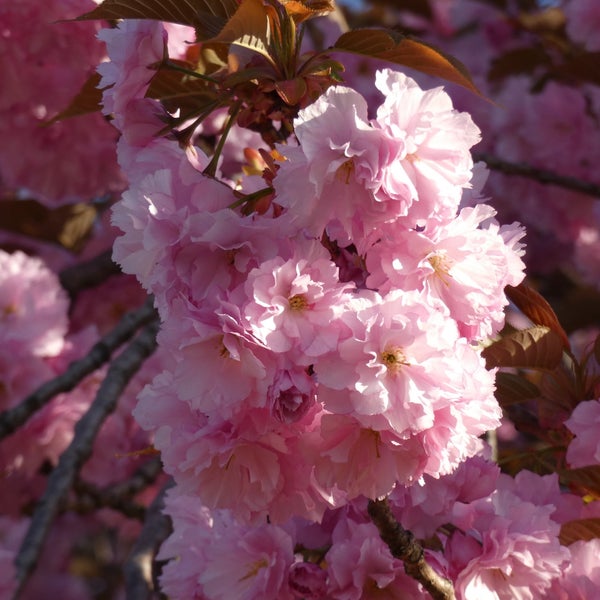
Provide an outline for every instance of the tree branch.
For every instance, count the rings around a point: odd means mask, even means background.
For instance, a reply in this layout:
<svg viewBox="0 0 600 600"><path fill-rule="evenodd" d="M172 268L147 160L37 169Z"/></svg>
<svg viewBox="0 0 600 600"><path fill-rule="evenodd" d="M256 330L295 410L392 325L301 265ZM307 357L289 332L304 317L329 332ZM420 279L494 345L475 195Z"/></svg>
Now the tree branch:
<svg viewBox="0 0 600 600"><path fill-rule="evenodd" d="M83 289L96 286L110 277L121 273L121 269L112 259L112 249L110 249L89 260L65 269L59 273L59 278L61 285L68 293L71 297L75 295Z"/></svg>
<svg viewBox="0 0 600 600"><path fill-rule="evenodd" d="M71 443L61 456L57 466L49 476L47 487L33 514L30 525L15 561L17 573L17 587L15 599L19 594L38 559L42 546L50 527L80 468L90 456L95 438L104 421L116 407L118 400L126 386L142 365L144 361L156 348L156 336L159 325L157 319L147 326L129 346L112 362L104 379L90 408L75 426L74 437Z"/></svg>
<svg viewBox="0 0 600 600"><path fill-rule="evenodd" d="M153 298L149 297L140 309L125 314L114 329L107 334L94 345L85 357L71 363L64 373L43 384L18 405L12 408L0 413L0 441L15 431L27 421L34 413L45 405L58 394L70 391L87 376L109 360L113 352L132 337L138 329L156 318L156 312L153 307Z"/></svg>
<svg viewBox="0 0 600 600"><path fill-rule="evenodd" d="M406 573L419 582L429 593L434 600L455 600L454 590L451 582L442 577L425 561L423 549L411 532L404 529L396 520L392 512L387 498L381 500L369 501L368 512L372 520L379 530L381 538L388 546L393 556L403 561Z"/></svg>
<svg viewBox="0 0 600 600"><path fill-rule="evenodd" d="M600 185L573 177L560 175L552 171L542 169L525 164L508 162L486 153L474 153L473 156L474 161L484 161L490 169L498 171L508 175L515 175L529 178L544 184L548 184L583 193L595 197L600 198Z"/></svg>
<svg viewBox="0 0 600 600"><path fill-rule="evenodd" d="M170 535L172 528L170 519L162 512L164 507L164 497L167 490L173 485L173 481L169 481L163 488L149 507L144 525L140 534L132 549L123 569L125 581L126 600L151 600L156 597L153 573L154 558L162 542Z"/></svg>
<svg viewBox="0 0 600 600"><path fill-rule="evenodd" d="M66 509L82 513L90 512L99 508L107 507L120 512L130 518L141 520L145 519L145 508L131 500L135 495L153 483L162 471L162 465L159 457L155 457L141 465L127 480L102 488L96 486L80 479L74 481L73 490L78 496L75 502L69 502Z"/></svg>

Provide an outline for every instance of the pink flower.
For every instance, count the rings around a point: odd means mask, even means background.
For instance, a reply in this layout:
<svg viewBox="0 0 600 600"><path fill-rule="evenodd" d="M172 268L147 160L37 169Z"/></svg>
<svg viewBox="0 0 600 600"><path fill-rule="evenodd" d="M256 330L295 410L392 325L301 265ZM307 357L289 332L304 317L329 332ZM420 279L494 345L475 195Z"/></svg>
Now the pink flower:
<svg viewBox="0 0 600 600"><path fill-rule="evenodd" d="M122 189L123 181L117 165L115 148L117 133L99 114L83 115L44 127L43 123L65 109L105 54L103 46L95 37L101 24L94 21L65 23L95 6L90 0L53 0L45 3L43 12L35 0L23 0L15 3L2 3L0 10L2 33L0 37L0 85L3 91L0 101L0 134L4 142L0 147L0 177L5 185L14 189L24 188L38 200L50 206L90 200L94 197Z"/></svg>
<svg viewBox="0 0 600 600"><path fill-rule="evenodd" d="M600 440L598 436L598 428L600 425L600 400L591 400L578 404L569 418L565 423L566 427L575 435L574 439L570 442L567 452L566 458L571 467L578 468L600 463Z"/></svg>
<svg viewBox="0 0 600 600"><path fill-rule="evenodd" d="M504 322L504 308L509 303L503 291L506 285L518 285L524 276L523 249L519 240L525 233L517 224L500 228L493 223L481 229L482 222L494 216L495 212L491 207L480 204L473 208L464 208L455 219L441 226L420 232L415 230L400 231L396 228L384 229L381 241L368 250L366 260L370 273L366 284L384 294L395 288L424 290L427 295L442 300L459 325L460 333L470 339L483 339L499 331Z"/></svg>
<svg viewBox="0 0 600 600"><path fill-rule="evenodd" d="M364 219L369 212L375 209L371 189L378 185L378 175L380 168L379 146L383 136L368 123L366 102L362 96L350 88L339 86L331 88L310 106L301 110L294 124L296 136L300 143L299 147L285 146L277 149L287 158L281 165L274 183L277 192L276 201L288 209L298 227L308 229L315 237L319 237L331 221L338 221L346 235L351 236L354 218Z"/></svg>
<svg viewBox="0 0 600 600"><path fill-rule="evenodd" d="M578 541L568 546L570 558L560 577L554 580L551 589L542 597L546 600L587 600L596 596L600 590L600 567L598 563L598 557L600 553L600 539L596 538L588 541Z"/></svg>
<svg viewBox="0 0 600 600"><path fill-rule="evenodd" d="M68 299L55 274L48 269L40 259L30 257L19 251L12 254L0 250L0 340L3 350L11 353L15 360L27 356L55 356L61 351L68 326L67 317Z"/></svg>
<svg viewBox="0 0 600 600"><path fill-rule="evenodd" d="M436 411L454 403L470 402L472 395L463 397L459 389L473 394L495 413L497 409L493 394L493 375L488 373L476 353L461 341L455 324L440 305L436 305L419 294L396 291L384 297L366 294L349 303L346 318L352 329L352 336L341 341L337 352L322 359L314 366L320 386L319 395L327 410L342 414L353 414L366 426L380 431L388 429L404 437L424 431L434 426ZM488 381L482 396L471 388L455 358L459 348L464 361L481 382ZM473 423L475 437L492 424L486 419L478 426Z"/></svg>
<svg viewBox="0 0 600 600"><path fill-rule="evenodd" d="M568 552L558 541L560 525L551 518L557 508L552 504L546 504L543 498L539 502L524 500L519 493L519 483L507 476L501 474L496 492L489 497L478 500L467 506L456 506L452 521L459 529L452 534L445 544L444 554L448 562L449 574L454 581L458 599L465 600L486 598L534 600L550 588L553 579L560 575L562 565L568 558Z"/></svg>
<svg viewBox="0 0 600 600"><path fill-rule="evenodd" d="M287 208L298 227L304 227L318 237L326 228L330 236L344 246L353 242L361 253L377 238L379 226L400 219L406 228L411 228L425 220L452 218L455 214L464 188L469 186L472 164L469 148L479 139L479 132L468 115L455 111L447 94L440 88L425 92L412 80L401 74L386 69L377 72L376 85L386 97L374 120L368 120L366 100L354 90L340 86L330 89L314 103L299 113L294 125L300 147L283 147L279 150L287 159L281 166L275 181L278 203Z"/></svg>
<svg viewBox="0 0 600 600"><path fill-rule="evenodd" d="M567 0L564 4L563 8L567 22L567 31L570 37L575 41L584 45L587 51L592 52L600 51L600 12L597 3L590 3L583 0Z"/></svg>
<svg viewBox="0 0 600 600"><path fill-rule="evenodd" d="M320 600L326 598L327 578L327 572L315 564L303 561L299 561L291 565L288 576L288 583L292 594L294 598L306 600Z"/></svg>
<svg viewBox="0 0 600 600"><path fill-rule="evenodd" d="M386 69L377 72L375 84L385 97L384 103L378 108L374 126L386 133L389 147L393 145L396 153L384 175L384 189L390 197L406 203L408 210L408 226L412 227L422 221L430 219L443 220L454 217L464 188L469 187L473 168L470 148L480 140L480 132L467 113L460 113L454 109L449 95L440 87L425 91L420 88L417 83L402 73Z"/></svg>
<svg viewBox="0 0 600 600"><path fill-rule="evenodd" d="M254 528L249 528L227 536L219 537L210 541L210 553L204 570L198 574L198 579L207 600L228 600L232 598L243 600L254 600L259 598L267 600L289 600L293 598L288 586L287 575L293 559L293 543L288 534L274 525L264 525Z"/></svg>
<svg viewBox="0 0 600 600"><path fill-rule="evenodd" d="M327 598L338 600L373 600L386 597L407 600L425 597L422 589L418 583L405 574L403 563L391 556L389 549L381 539L375 526L371 523L359 523L349 519L342 519L334 531L332 538L333 543L325 558L327 566L328 580Z"/></svg>
<svg viewBox="0 0 600 600"><path fill-rule="evenodd" d="M243 313L253 334L274 352L283 352L292 350L299 364L309 364L317 357L331 351L337 347L341 326L336 326L335 321L341 312L342 297L354 286L339 283L338 270L323 247L315 242L307 249L299 250L294 258L286 261L279 257L265 262L249 273L245 286L246 292L250 300L243 308Z"/></svg>

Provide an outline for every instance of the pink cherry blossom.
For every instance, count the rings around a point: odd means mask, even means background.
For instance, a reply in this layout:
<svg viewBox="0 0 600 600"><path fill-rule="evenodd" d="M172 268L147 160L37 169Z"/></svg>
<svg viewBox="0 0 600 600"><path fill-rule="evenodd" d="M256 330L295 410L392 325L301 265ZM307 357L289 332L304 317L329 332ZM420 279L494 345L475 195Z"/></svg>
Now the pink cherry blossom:
<svg viewBox="0 0 600 600"><path fill-rule="evenodd" d="M0 339L4 351L11 352L16 358L20 355L49 356L57 355L62 349L68 325L67 320L68 301L67 296L60 286L57 276L45 266L41 259L30 257L19 251L12 254L0 251Z"/></svg>
<svg viewBox="0 0 600 600"><path fill-rule="evenodd" d="M47 126L43 124L66 108L105 55L103 44L95 38L101 25L98 21L65 22L96 6L91 0L53 0L45 3L43 12L35 0L23 0L15 3L3 2L0 11L2 30L0 37L0 85L3 91L0 101L0 134L4 142L0 148L0 177L4 185L13 189L23 188L40 202L50 206L91 200L95 196L122 190L123 180L117 165L115 147L117 135L113 128L98 114L83 115Z"/></svg>
<svg viewBox="0 0 600 600"><path fill-rule="evenodd" d="M331 262L328 254L322 246L315 243L298 258L294 257L288 261L278 258L267 261L249 273L246 283L246 292L251 299L245 306L243 311L254 335L274 352L282 352L294 349L301 364L333 350L337 347L341 327L336 327L334 323L341 313L342 297L353 287L349 284L339 285L338 268Z"/></svg>
<svg viewBox="0 0 600 600"><path fill-rule="evenodd" d="M534 600L550 588L553 579L559 576L563 565L568 558L568 551L559 543L558 536L560 526L552 517L557 507L542 497L531 500L521 498L519 482L505 475L500 475L498 489L490 496L476 501L467 506L456 506L452 521L459 529L452 534L445 544L444 555L448 562L448 573L455 583L457 597L463 600L487 598ZM539 477L531 474L528 479Z"/></svg>
<svg viewBox="0 0 600 600"><path fill-rule="evenodd" d="M480 229L482 222L490 219L496 212L490 207L479 203L475 208L464 208L455 219L439 227L421 232L414 230L399 232L397 228L384 229L382 240L367 251L366 263L370 273L366 284L384 294L394 288L425 290L427 294L444 302L459 325L461 334L470 339L481 339L496 333L504 323L504 309L508 303L504 290L506 285L518 285L523 278L522 245L519 241L525 232L516 224L500 228L494 222Z"/></svg>
<svg viewBox="0 0 600 600"><path fill-rule="evenodd" d="M575 436L568 446L566 458L571 467L575 468L598 464L600 461L600 441L598 437L598 427L600 424L600 400L589 400L581 403L577 405L570 417L565 423L566 426Z"/></svg>
<svg viewBox="0 0 600 600"><path fill-rule="evenodd" d="M441 87L425 91L413 80L402 73L386 69L377 72L375 84L385 97L384 103L378 108L375 123L395 145L397 153L394 157L394 167L387 170L384 176L386 192L393 198L401 199L411 207L408 213L410 226L431 218L442 220L454 217L464 188L469 187L473 167L470 148L480 140L480 132L468 113L460 113L453 108L451 99Z"/></svg>
<svg viewBox="0 0 600 600"><path fill-rule="evenodd" d="M596 52L600 50L600 12L596 3L589 3L584 0L565 0L563 8L567 22L567 31L573 40L584 45L587 51L592 52Z"/></svg>

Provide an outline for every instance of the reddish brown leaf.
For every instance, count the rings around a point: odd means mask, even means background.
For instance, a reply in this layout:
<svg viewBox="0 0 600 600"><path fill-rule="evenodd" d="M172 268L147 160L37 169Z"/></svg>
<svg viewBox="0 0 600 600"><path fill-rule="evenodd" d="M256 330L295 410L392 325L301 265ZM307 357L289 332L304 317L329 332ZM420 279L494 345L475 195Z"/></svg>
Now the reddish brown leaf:
<svg viewBox="0 0 600 600"><path fill-rule="evenodd" d="M554 370L561 361L563 349L560 337L548 327L537 326L526 330L512 332L484 349L481 355L485 358L487 368L502 367L544 369Z"/></svg>
<svg viewBox="0 0 600 600"><path fill-rule="evenodd" d="M326 15L335 9L333 0L279 0L285 7L288 14L293 17L297 24L299 23L312 18Z"/></svg>
<svg viewBox="0 0 600 600"><path fill-rule="evenodd" d="M307 86L305 81L301 76L292 80L279 81L274 84L277 92L284 102L291 106L298 104L307 91Z"/></svg>
<svg viewBox="0 0 600 600"><path fill-rule="evenodd" d="M561 338L564 349L570 350L570 344L566 333L549 303L536 291L525 283L521 283L518 287L507 286L505 291L508 298L515 304L517 308L535 324L547 327L555 332Z"/></svg>
<svg viewBox="0 0 600 600"><path fill-rule="evenodd" d="M94 72L83 85L81 89L66 108L46 123L48 125L64 119L95 112L101 110L102 94L103 90L98 88L101 78L100 73Z"/></svg>
<svg viewBox="0 0 600 600"><path fill-rule="evenodd" d="M96 208L89 204L81 204L67 205L54 209L50 209L33 200L3 200L0 204L0 227L4 230L28 236L36 239L58 244L74 252L80 251L91 230L97 214Z"/></svg>
<svg viewBox="0 0 600 600"><path fill-rule="evenodd" d="M147 19L178 23L195 27L200 40L215 36L225 25L230 17L232 17L238 8L238 0L105 0L101 4L91 11L81 16L76 20L104 19L108 20L123 19Z"/></svg>
<svg viewBox="0 0 600 600"><path fill-rule="evenodd" d="M389 61L393 63L400 64L460 85L481 96L481 94L473 82L465 66L455 58L428 44L402 35L391 30L373 29L358 29L343 34L335 43L331 50L344 51Z"/></svg>
<svg viewBox="0 0 600 600"><path fill-rule="evenodd" d="M268 16L269 12L268 8L264 5L262 0L244 0L217 36L209 40L210 43L232 44L253 50L269 58L270 29Z"/></svg>
<svg viewBox="0 0 600 600"><path fill-rule="evenodd" d="M561 482L567 485L576 487L580 491L600 499L600 465L591 465L591 466L573 469L567 469L563 470L559 473Z"/></svg>
<svg viewBox="0 0 600 600"><path fill-rule="evenodd" d="M562 524L559 536L561 544L568 545L580 540L587 541L597 538L600 538L600 518L590 518L566 522Z"/></svg>
<svg viewBox="0 0 600 600"><path fill-rule="evenodd" d="M540 397L540 391L536 385L522 376L506 372L498 372L496 376L496 397L501 406L505 407L525 402Z"/></svg>
<svg viewBox="0 0 600 600"><path fill-rule="evenodd" d="M172 113L179 109L181 119L186 120L202 112L214 104L218 97L216 89L205 80L188 75L177 70L170 68L169 64L189 69L193 69L191 65L177 61L170 61L169 63L160 67L153 78L145 96L160 100L168 111Z"/></svg>

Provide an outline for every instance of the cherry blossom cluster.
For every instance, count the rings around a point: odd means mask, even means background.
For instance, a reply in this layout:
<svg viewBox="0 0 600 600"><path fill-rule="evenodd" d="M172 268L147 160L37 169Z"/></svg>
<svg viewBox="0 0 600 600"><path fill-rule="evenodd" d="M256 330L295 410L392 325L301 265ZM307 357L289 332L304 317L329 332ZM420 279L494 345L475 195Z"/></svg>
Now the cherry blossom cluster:
<svg viewBox="0 0 600 600"><path fill-rule="evenodd" d="M102 25L98 22L65 23L96 6L92 0L52 0L45 3L42 11L37 0L24 0L17 2L0 2L0 84L3 90L0 102L0 133L4 142L0 147L0 185L10 190L18 190L49 206L88 201L97 196L123 189L123 180L118 168L115 152L116 132L98 113L81 115L67 122L56 123L49 127L44 125L68 106L98 63L105 58L104 48L95 35Z"/></svg>
<svg viewBox="0 0 600 600"><path fill-rule="evenodd" d="M146 92L161 60L186 58L196 36L192 27L127 19L97 34L98 22L58 23L94 7L88 0L51 0L42 13L34 1L0 2L0 61L5 92L0 100L0 184L11 200L25 194L50 207L81 201L128 186L111 212L98 221L79 259L32 238L28 252L0 250L0 413L14 407L41 384L62 373L150 292L161 319L158 350L143 366L100 431L55 524L22 599L121 597L107 577L77 576L85 549L116 534L107 556L92 565L124 562L140 524L106 508L86 516L86 489L105 490L129 480L150 451L159 450L165 473L176 483L166 494L165 511L174 528L159 551L161 590L172 600L429 598L429 594L392 555L368 514L369 501L385 498L397 521L423 543L427 563L452 583L458 600L498 599L555 600L596 597L600 586L598 539L567 544L570 522L600 517L600 502L571 478L569 492L556 473L541 476L521 467L502 473L483 437L491 429L522 443L495 400L496 369L487 370L481 349L505 327L506 288L524 280L523 226L501 224L481 191L488 174L471 156L483 133L482 148L513 162L527 162L592 181L600 98L593 84L550 80L533 91L526 76L511 76L497 86L486 78L496 55L520 48L513 24L489 4L467 0L430 0L431 21L412 14L408 23L465 60L481 89L505 108L420 83L387 65L360 76L357 58L345 57L345 84L334 85L297 113L288 142L271 147L255 132L227 122L236 112L221 108L206 117L187 145L165 133L166 109ZM17 432L0 441L0 597L11 597L16 588L14 565L51 472L73 439L76 424L89 409L108 370L102 367L35 413ZM490 174L489 183L502 221L530 221L528 262L542 273L557 257L578 257L577 271L597 286L598 210L586 196ZM580 378L587 400L558 397L561 409L547 418L566 477L579 469L592 479L600 458L596 357L572 340L571 364L588 363ZM107 249L114 242L114 258L126 273L68 297L54 271ZM566 34L581 51L598 51L598 9L585 0L563 0ZM39 127L67 105L98 62L104 112ZM143 512L168 478L162 474L128 506ZM216 138L228 135L218 157L205 153L199 136ZM2 233L3 248L19 244Z"/></svg>
<svg viewBox="0 0 600 600"><path fill-rule="evenodd" d="M371 117L365 98L350 87L336 86L299 113L294 123L295 141L278 146L271 198L257 211L239 211L240 195L261 188L256 178L232 180L202 174L210 160L198 147L183 147L158 135L163 108L145 94L153 72L146 67L159 61L169 37L161 24L127 21L102 33L111 61L100 66L105 110L120 128L119 159L131 185L113 211L113 222L124 232L114 246L114 258L153 295L163 323L158 341L175 362L142 391L134 415L142 427L152 432L166 470L177 482L166 505L175 527L160 556L174 559L165 570L163 589L172 597L359 598L369 587L420 590L404 573L401 563L393 559L364 512L367 500L418 484L425 477L442 478L483 448L478 436L499 425L500 411L494 396L494 372L486 369L477 344L503 327L504 286L518 284L523 278L521 227L497 225L491 206L460 207L472 178L471 146L479 140L479 131L467 114L456 111L442 88L425 91L406 75L384 68L374 78L382 99ZM554 527L540 554L550 565L540 589L558 572L563 556ZM309 559L310 548L331 547L317 561ZM361 566L371 547L376 554Z"/></svg>

